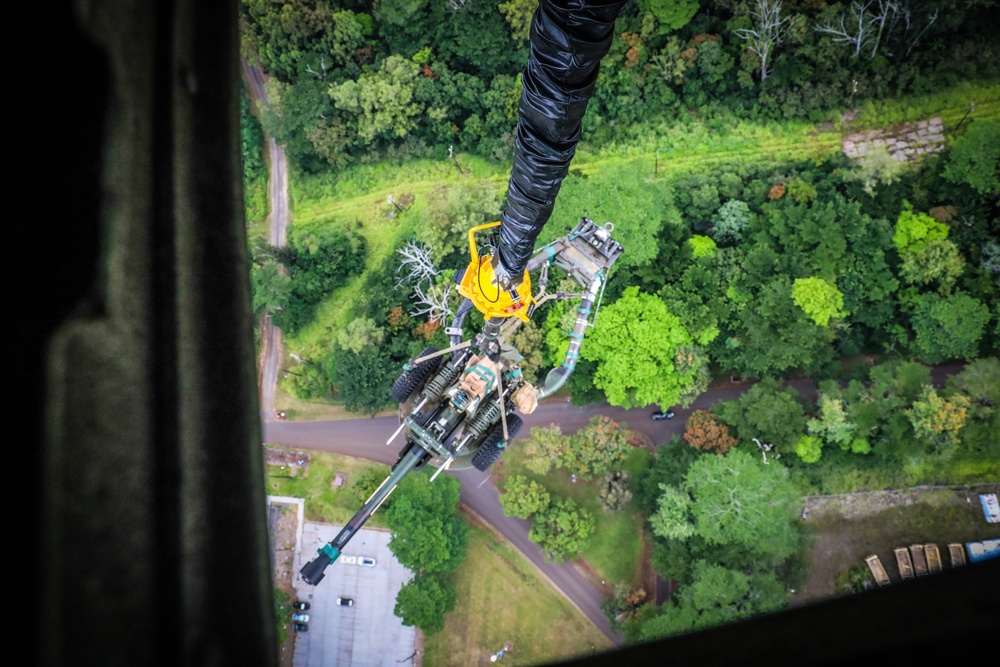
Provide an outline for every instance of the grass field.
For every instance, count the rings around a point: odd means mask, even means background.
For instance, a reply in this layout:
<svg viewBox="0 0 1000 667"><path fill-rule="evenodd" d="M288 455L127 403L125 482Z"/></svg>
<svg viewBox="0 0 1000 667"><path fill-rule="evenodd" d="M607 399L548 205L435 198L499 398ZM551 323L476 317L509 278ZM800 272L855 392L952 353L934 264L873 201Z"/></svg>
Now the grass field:
<svg viewBox="0 0 1000 667"><path fill-rule="evenodd" d="M452 578L457 592L457 607L446 616L445 630L425 640L424 667L467 667L490 664L490 656L506 644L512 646L503 659L506 665L529 665L554 662L597 651L605 651L613 647L604 634L550 585L522 555L486 529L474 526L470 532L469 549L465 562Z"/></svg>
<svg viewBox="0 0 1000 667"><path fill-rule="evenodd" d="M303 467L266 465L266 492L270 495L281 495L307 499L305 513L305 520L338 524L342 525L354 515L364 498L359 499L355 489L355 481L362 472L371 469L379 470L380 474L387 475L389 471L388 466L346 456L310 451L310 464ZM368 521L372 527L385 527L377 513ZM345 484L337 489L333 483L338 472L346 478Z"/></svg>

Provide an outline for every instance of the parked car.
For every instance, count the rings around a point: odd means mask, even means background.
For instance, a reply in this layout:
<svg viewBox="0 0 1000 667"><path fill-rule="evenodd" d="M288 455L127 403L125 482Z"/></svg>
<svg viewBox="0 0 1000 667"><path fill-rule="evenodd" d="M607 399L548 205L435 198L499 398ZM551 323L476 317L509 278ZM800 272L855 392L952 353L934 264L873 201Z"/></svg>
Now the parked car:
<svg viewBox="0 0 1000 667"><path fill-rule="evenodd" d="M662 411L656 412L651 415L652 420L656 421L660 420L669 419L673 419L675 416L675 412L667 410L669 411Z"/></svg>
<svg viewBox="0 0 1000 667"><path fill-rule="evenodd" d="M310 603L302 601L296 601L292 603L293 608L298 610L303 611L310 609Z"/></svg>
<svg viewBox="0 0 1000 667"><path fill-rule="evenodd" d="M300 632L308 632L309 626L304 623L295 622L292 625L294 631Z"/></svg>
<svg viewBox="0 0 1000 667"><path fill-rule="evenodd" d="M358 565L363 566L374 567L376 564L376 560L371 557L360 557L358 560Z"/></svg>
<svg viewBox="0 0 1000 667"><path fill-rule="evenodd" d="M338 597L336 601L337 605L341 606L352 607L354 603L353 599L345 597Z"/></svg>
<svg viewBox="0 0 1000 667"><path fill-rule="evenodd" d="M305 623L309 622L309 614L300 614L292 613L292 620L296 622Z"/></svg>
<svg viewBox="0 0 1000 667"><path fill-rule="evenodd" d="M344 555L341 558L341 562L347 564L357 564L357 557Z"/></svg>

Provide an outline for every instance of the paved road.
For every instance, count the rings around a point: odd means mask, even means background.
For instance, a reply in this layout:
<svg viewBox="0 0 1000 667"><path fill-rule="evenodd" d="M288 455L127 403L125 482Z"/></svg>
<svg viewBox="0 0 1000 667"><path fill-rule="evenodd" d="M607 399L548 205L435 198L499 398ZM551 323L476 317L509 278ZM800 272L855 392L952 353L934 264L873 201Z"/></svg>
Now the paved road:
<svg viewBox="0 0 1000 667"><path fill-rule="evenodd" d="M288 197L288 176L287 161L283 147L277 144L273 138L267 138L268 161L269 165L270 243L278 248L286 245L289 218ZM275 418L274 394L282 353L282 332L271 323L270 315L265 313L261 329L263 360L261 365L259 394L262 417L266 420ZM261 70L242 59L241 64L244 80L249 88L250 96L264 106L268 105L267 93L264 87L265 79Z"/></svg>

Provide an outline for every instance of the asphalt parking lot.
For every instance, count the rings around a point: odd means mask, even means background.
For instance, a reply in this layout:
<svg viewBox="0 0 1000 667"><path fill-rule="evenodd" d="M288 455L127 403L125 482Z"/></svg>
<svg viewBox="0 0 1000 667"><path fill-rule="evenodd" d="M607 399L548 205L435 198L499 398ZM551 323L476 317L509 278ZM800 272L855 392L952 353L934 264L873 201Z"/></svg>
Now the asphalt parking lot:
<svg viewBox="0 0 1000 667"><path fill-rule="evenodd" d="M401 620L392 613L399 588L412 577L412 573L397 562L388 547L390 533L364 528L353 537L344 555L357 557L366 556L376 559L375 567L362 566L339 561L327 568L324 579L315 587L307 584L296 574L295 585L299 600L310 602L308 632L300 633L295 644L294 667L327 667L333 665L340 667L394 667L413 654L415 645L415 628L403 626ZM304 523L298 550L296 572L315 555L319 548L334 538L342 527L325 524ZM346 597L355 600L352 607L337 606L337 597Z"/></svg>

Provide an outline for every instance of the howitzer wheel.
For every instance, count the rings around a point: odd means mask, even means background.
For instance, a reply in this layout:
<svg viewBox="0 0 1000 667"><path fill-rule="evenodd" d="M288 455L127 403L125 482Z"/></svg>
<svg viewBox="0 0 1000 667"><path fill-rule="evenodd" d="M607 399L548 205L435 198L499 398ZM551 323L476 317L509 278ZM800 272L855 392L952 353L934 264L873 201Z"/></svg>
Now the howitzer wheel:
<svg viewBox="0 0 1000 667"><path fill-rule="evenodd" d="M436 371L443 357L436 357L415 365L412 369L404 371L395 382L390 393L391 399L397 403L404 403L413 393L419 387ZM438 352L437 348L429 345L417 358Z"/></svg>
<svg viewBox="0 0 1000 667"><path fill-rule="evenodd" d="M498 421L487 435L481 446L472 459L472 465L478 470L486 472L503 453L504 449L501 445L503 441L503 424ZM512 441L516 437L522 426L522 420L516 415L509 415L507 419L508 441Z"/></svg>

